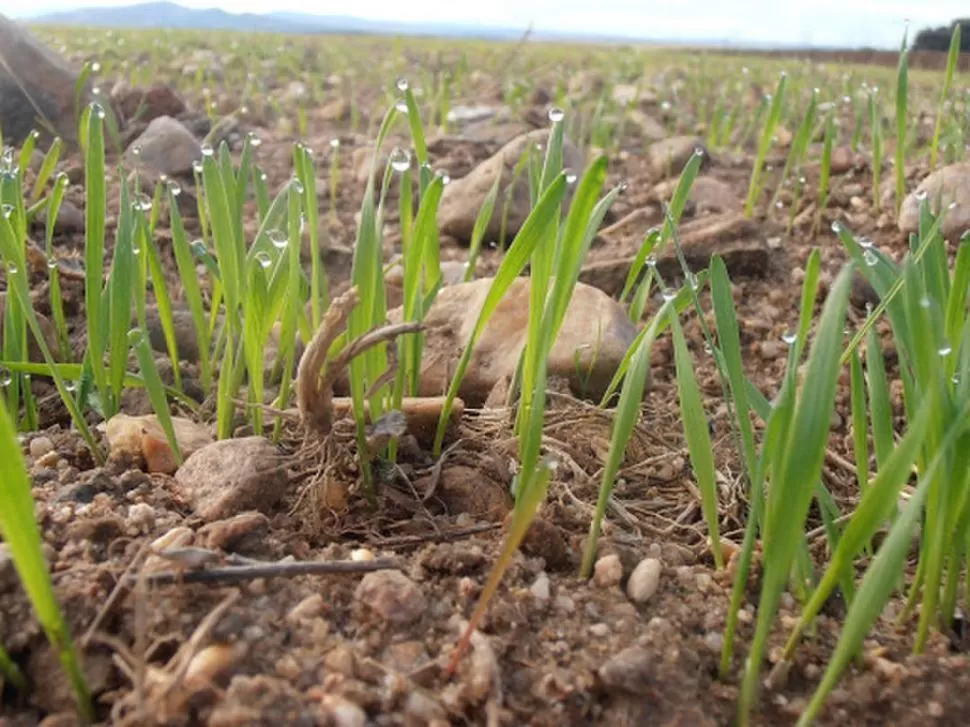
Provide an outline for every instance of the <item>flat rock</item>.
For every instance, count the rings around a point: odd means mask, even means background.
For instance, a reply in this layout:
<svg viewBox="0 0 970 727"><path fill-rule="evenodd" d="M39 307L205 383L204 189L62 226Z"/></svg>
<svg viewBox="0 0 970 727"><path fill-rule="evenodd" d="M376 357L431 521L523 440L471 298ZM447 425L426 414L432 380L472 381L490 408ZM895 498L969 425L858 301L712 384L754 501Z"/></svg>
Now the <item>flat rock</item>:
<svg viewBox="0 0 970 727"><path fill-rule="evenodd" d="M41 116L53 126L59 136L70 143L77 139L77 120L75 112L75 89L80 74L66 60L44 45L21 24L0 14L0 114L0 128L6 144L19 145L34 129L44 134L45 128L37 117ZM89 83L82 91L82 108L92 97Z"/></svg>
<svg viewBox="0 0 970 727"><path fill-rule="evenodd" d="M174 176L191 174L193 163L202 158L201 144L180 122L170 116L160 116L150 122L145 130L131 145L125 152L126 163L131 166L146 167L159 174Z"/></svg>
<svg viewBox="0 0 970 727"><path fill-rule="evenodd" d="M573 395L597 398L604 393L618 366L638 332L624 309L614 300L595 287L579 283L576 287L548 361L550 377L558 376L568 381ZM458 394L470 408L482 407L493 387L513 374L527 337L530 279L521 276L514 281L491 317L477 343ZM468 340L493 278L482 279L442 288L425 317L425 349L418 396L436 396L446 391L463 345ZM399 322L404 312L398 308L388 312L391 322ZM579 370L589 375L584 382L577 373L577 354Z"/></svg>
<svg viewBox="0 0 970 727"><path fill-rule="evenodd" d="M355 599L363 606L391 625L408 625L420 619L427 609L427 601L420 586L399 570L384 570L368 573L362 578L355 592Z"/></svg>
<svg viewBox="0 0 970 727"><path fill-rule="evenodd" d="M106 424L106 435L111 453L123 453L144 459L147 472L173 474L178 468L178 464L164 431L156 415L130 416L123 414L116 414ZM207 429L186 418L180 417L172 417L172 424L178 446L184 460L196 451L212 443L213 438Z"/></svg>
<svg viewBox="0 0 970 727"><path fill-rule="evenodd" d="M898 222L900 231L908 233L918 232L919 227L919 210L921 199L925 198L934 216L943 213L942 234L948 241L955 242L970 228L970 161L945 166L928 175L913 192L906 197L901 206Z"/></svg>
<svg viewBox="0 0 970 727"><path fill-rule="evenodd" d="M438 221L441 233L452 237L462 243L468 243L478 214L493 183L498 175L502 174L501 193L485 233L487 239L496 239L501 232L502 216L502 196L507 185L513 181L515 167L530 145L544 145L548 140L550 132L546 129L540 129L520 136L509 142L491 157L479 164L465 177L454 179L445 188L438 211ZM519 231L531 208L527 173L523 172L516 181L509 203L506 232L510 239ZM571 168L579 175L584 167L582 154L571 141L565 139L563 149L563 168Z"/></svg>
<svg viewBox="0 0 970 727"><path fill-rule="evenodd" d="M709 163L710 155L703 140L695 136L675 136L658 141L650 145L647 152L648 160L652 170L656 175L664 177L679 175L693 154L699 149L704 155L703 167Z"/></svg>
<svg viewBox="0 0 970 727"><path fill-rule="evenodd" d="M275 446L267 439L257 436L217 441L198 450L188 457L175 474L175 482L181 495L199 517L207 521L225 519L248 510L267 512L279 501L288 485L288 476L281 457Z"/></svg>

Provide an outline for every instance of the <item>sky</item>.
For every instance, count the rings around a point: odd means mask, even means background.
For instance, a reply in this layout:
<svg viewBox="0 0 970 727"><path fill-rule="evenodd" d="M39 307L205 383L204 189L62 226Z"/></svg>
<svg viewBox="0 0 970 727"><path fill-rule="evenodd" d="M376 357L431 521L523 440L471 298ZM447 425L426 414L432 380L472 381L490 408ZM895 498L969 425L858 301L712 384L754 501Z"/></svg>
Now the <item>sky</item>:
<svg viewBox="0 0 970 727"><path fill-rule="evenodd" d="M297 0L175 0L184 6L201 8L218 7L230 12L304 11L309 6L319 15L352 15L363 18L418 22L432 20L524 28L531 24L538 31L581 31L665 40L727 39L740 43L782 42L787 44L898 47L908 18L913 33L924 27L948 24L951 20L968 14L968 0L797 0L793 2L782 0L672 0L489 0L485 2L456 2L452 0L363 0L318 0L311 5ZM0 0L0 13L20 18L79 7L104 7L136 4L136 0L21 0Z"/></svg>

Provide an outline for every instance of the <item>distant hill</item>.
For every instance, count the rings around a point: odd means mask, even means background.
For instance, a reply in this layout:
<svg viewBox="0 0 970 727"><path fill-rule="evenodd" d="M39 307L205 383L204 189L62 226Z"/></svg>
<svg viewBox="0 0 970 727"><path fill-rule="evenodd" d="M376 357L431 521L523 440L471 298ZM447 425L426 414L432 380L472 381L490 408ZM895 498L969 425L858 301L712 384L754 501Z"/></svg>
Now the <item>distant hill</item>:
<svg viewBox="0 0 970 727"><path fill-rule="evenodd" d="M327 16L288 12L276 12L264 14L232 13L219 9L197 9L187 8L172 2L150 2L120 7L99 7L83 8L29 17L29 23L60 25L79 25L95 27L200 29L293 34L367 34L416 35L511 40L521 37L525 29L457 23L408 23L392 21L378 21L349 16ZM625 42L643 42L643 39L597 35L535 33L532 37Z"/></svg>

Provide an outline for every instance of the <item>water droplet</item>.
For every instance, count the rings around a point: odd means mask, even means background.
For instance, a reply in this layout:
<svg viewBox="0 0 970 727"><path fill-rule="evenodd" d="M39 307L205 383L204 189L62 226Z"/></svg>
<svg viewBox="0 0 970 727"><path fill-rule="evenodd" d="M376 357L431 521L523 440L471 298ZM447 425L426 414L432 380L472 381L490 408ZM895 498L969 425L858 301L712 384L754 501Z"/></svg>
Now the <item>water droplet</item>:
<svg viewBox="0 0 970 727"><path fill-rule="evenodd" d="M397 89L402 93L406 92L409 88L409 82L404 78L399 78L396 84Z"/></svg>
<svg viewBox="0 0 970 727"><path fill-rule="evenodd" d="M0 205L0 213L5 218L9 219L12 215L14 209L13 205L9 204Z"/></svg>
<svg viewBox="0 0 970 727"><path fill-rule="evenodd" d="M797 339L797 334L793 331L789 329L784 332L781 337L783 342L787 345L793 345Z"/></svg>
<svg viewBox="0 0 970 727"><path fill-rule="evenodd" d="M65 388L68 393L73 393L77 391L78 385L76 381L73 380L65 382Z"/></svg>
<svg viewBox="0 0 970 727"><path fill-rule="evenodd" d="M945 340L938 350L939 356L945 357L949 355L952 351L952 346L947 342Z"/></svg>
<svg viewBox="0 0 970 727"><path fill-rule="evenodd" d="M443 185L448 185L451 180L450 176L447 171L443 170L439 170L435 173L437 177L441 178Z"/></svg>
<svg viewBox="0 0 970 727"><path fill-rule="evenodd" d="M626 191L629 187L629 185L627 181L622 181L617 185L617 189L622 193Z"/></svg>
<svg viewBox="0 0 970 727"><path fill-rule="evenodd" d="M919 302L920 306L926 309L930 307L931 303L930 299L925 296L921 298Z"/></svg>
<svg viewBox="0 0 970 727"><path fill-rule="evenodd" d="M137 246L138 245L133 245L132 250L132 254L137 257L141 254L141 247Z"/></svg>
<svg viewBox="0 0 970 727"><path fill-rule="evenodd" d="M259 147L262 143L261 138L254 132L250 132L247 137L249 145L254 148Z"/></svg>
<svg viewBox="0 0 970 727"><path fill-rule="evenodd" d="M706 151L703 147L699 146L695 146L693 154L698 157L702 157L706 155Z"/></svg>
<svg viewBox="0 0 970 727"><path fill-rule="evenodd" d="M575 184L577 180L577 174L568 168L564 170L566 183L569 185Z"/></svg>
<svg viewBox="0 0 970 727"><path fill-rule="evenodd" d="M859 246L865 250L872 248L874 244L872 240L864 237L859 237L858 242Z"/></svg>
<svg viewBox="0 0 970 727"><path fill-rule="evenodd" d="M279 229L273 229L268 232L267 235L274 247L281 250L286 248L288 244L288 236Z"/></svg>
<svg viewBox="0 0 970 727"><path fill-rule="evenodd" d="M914 196L916 200L921 201L925 200L927 196L926 190L921 189L914 192Z"/></svg>
<svg viewBox="0 0 970 727"><path fill-rule="evenodd" d="M685 278L686 282L690 289L695 291L699 288L699 284L697 276L694 273L688 272Z"/></svg>
<svg viewBox="0 0 970 727"><path fill-rule="evenodd" d="M305 192L303 184L295 177L291 179L290 184L294 191L298 194L302 195Z"/></svg>
<svg viewBox="0 0 970 727"><path fill-rule="evenodd" d="M133 208L139 211L146 212L152 211L153 206L153 200L146 194L138 194L133 203Z"/></svg>
<svg viewBox="0 0 970 727"><path fill-rule="evenodd" d="M335 149L339 148L340 144L340 139L335 137L330 140L329 144L331 148Z"/></svg>
<svg viewBox="0 0 970 727"><path fill-rule="evenodd" d="M778 200L775 205L777 209L783 209L784 205L783 201L779 200Z"/></svg>
<svg viewBox="0 0 970 727"><path fill-rule="evenodd" d="M206 143L201 146L201 152L204 157L214 157L214 149L210 144Z"/></svg>
<svg viewBox="0 0 970 727"><path fill-rule="evenodd" d="M9 386L12 382L13 378L11 373L8 369L4 368L0 368L0 387L5 387Z"/></svg>
<svg viewBox="0 0 970 727"><path fill-rule="evenodd" d="M957 208L959 204L955 201L953 201L948 205L947 209L949 210L953 210Z"/></svg>
<svg viewBox="0 0 970 727"><path fill-rule="evenodd" d="M18 273L19 269L15 263L9 261L8 266L8 275L14 275Z"/></svg>
<svg viewBox="0 0 970 727"><path fill-rule="evenodd" d="M398 112L406 114L408 113L408 107L406 101L401 99L395 103L395 107Z"/></svg>
<svg viewBox="0 0 970 727"><path fill-rule="evenodd" d="M254 257L255 259L263 269L269 268L272 264L272 260L268 254L264 251L258 251Z"/></svg>
<svg viewBox="0 0 970 727"><path fill-rule="evenodd" d="M831 229L834 233L839 234L841 231L841 223L838 221L833 221L831 225Z"/></svg>
<svg viewBox="0 0 970 727"><path fill-rule="evenodd" d="M671 103L667 101L662 101L661 106L662 110L667 111L671 110Z"/></svg>
<svg viewBox="0 0 970 727"><path fill-rule="evenodd" d="M40 139L40 133L36 130L32 130L30 133L30 138L36 141Z"/></svg>
<svg viewBox="0 0 970 727"><path fill-rule="evenodd" d="M664 302L670 302L676 298L676 291L669 289L664 289L661 294L661 296Z"/></svg>
<svg viewBox="0 0 970 727"><path fill-rule="evenodd" d="M94 62L91 66L91 72L96 73L100 72L101 68L101 64L98 62Z"/></svg>
<svg viewBox="0 0 970 727"><path fill-rule="evenodd" d="M866 249L863 254L863 259L867 266L872 267L876 266L878 263L878 258L871 249Z"/></svg>
<svg viewBox="0 0 970 727"><path fill-rule="evenodd" d="M564 111L560 108L556 107L551 107L548 111L547 115L550 121L554 123L558 123L564 120L565 115Z"/></svg>
<svg viewBox="0 0 970 727"><path fill-rule="evenodd" d="M651 253L646 259L646 265L652 268L656 268L657 264L657 259L655 255Z"/></svg>
<svg viewBox="0 0 970 727"><path fill-rule="evenodd" d="M206 254L207 251L205 243L201 238L195 240L190 244L190 248L193 253L200 256Z"/></svg>
<svg viewBox="0 0 970 727"><path fill-rule="evenodd" d="M168 187L169 190L173 196L178 196L181 194L182 190L181 186L173 180L169 182Z"/></svg>
<svg viewBox="0 0 970 727"><path fill-rule="evenodd" d="M57 260L53 258L48 258L46 265L47 265L48 270L53 270L57 269L58 265Z"/></svg>
<svg viewBox="0 0 970 727"><path fill-rule="evenodd" d="M394 147L389 156L389 162L393 170L399 173L405 172L411 166L411 156L408 150L398 147Z"/></svg>
<svg viewBox="0 0 970 727"><path fill-rule="evenodd" d="M93 114L98 118L103 120L105 118L106 114L105 110L101 104L97 103L92 103L91 108Z"/></svg>
<svg viewBox="0 0 970 727"><path fill-rule="evenodd" d="M195 160L192 164L192 169L195 174L201 174L203 171L203 165L201 161Z"/></svg>

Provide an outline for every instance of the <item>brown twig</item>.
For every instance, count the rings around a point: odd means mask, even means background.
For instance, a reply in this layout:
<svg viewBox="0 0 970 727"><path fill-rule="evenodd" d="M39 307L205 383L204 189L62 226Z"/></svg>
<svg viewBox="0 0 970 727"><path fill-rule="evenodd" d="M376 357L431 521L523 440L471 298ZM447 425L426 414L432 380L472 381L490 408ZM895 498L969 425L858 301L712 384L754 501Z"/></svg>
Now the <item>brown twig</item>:
<svg viewBox="0 0 970 727"><path fill-rule="evenodd" d="M487 523L453 530L422 535L401 536L375 540L369 543L375 547L399 547L424 544L430 542L450 542L474 535L498 530L503 527L501 523Z"/></svg>
<svg viewBox="0 0 970 727"><path fill-rule="evenodd" d="M371 561L323 561L266 563L189 571L168 571L153 573L144 578L149 585L169 585L177 583L231 583L262 578L285 577L294 577L302 575L314 575L360 573L399 568L399 563L392 559L378 559ZM137 576L130 579L137 580Z"/></svg>

